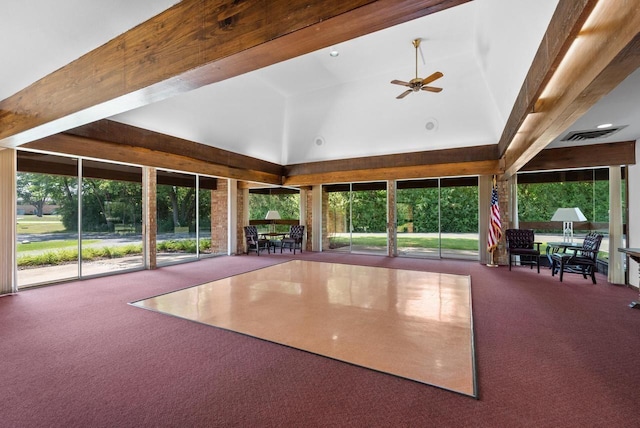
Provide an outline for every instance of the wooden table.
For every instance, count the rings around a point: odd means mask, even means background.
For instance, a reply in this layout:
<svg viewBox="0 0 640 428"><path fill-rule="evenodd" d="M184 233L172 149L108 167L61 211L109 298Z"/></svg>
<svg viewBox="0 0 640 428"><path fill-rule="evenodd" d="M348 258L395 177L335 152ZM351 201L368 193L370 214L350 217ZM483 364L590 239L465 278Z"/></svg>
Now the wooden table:
<svg viewBox="0 0 640 428"><path fill-rule="evenodd" d="M625 254L635 261L640 264L640 248L618 248L618 251ZM633 301L629 306L632 308L640 309L640 302ZM639 268L639 278L640 276L640 266Z"/></svg>

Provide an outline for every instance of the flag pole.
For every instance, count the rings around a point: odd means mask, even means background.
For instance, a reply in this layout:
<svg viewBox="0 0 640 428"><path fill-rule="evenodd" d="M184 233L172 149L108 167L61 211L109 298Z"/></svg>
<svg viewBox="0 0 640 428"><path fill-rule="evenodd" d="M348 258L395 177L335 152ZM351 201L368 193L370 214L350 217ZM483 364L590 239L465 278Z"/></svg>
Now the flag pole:
<svg viewBox="0 0 640 428"><path fill-rule="evenodd" d="M494 253L497 246L497 242L500 238L501 232L499 222L499 208L497 198L496 190L497 182L495 173L492 178L492 199L491 203L490 224L488 233L490 234L489 240L490 244L489 248L490 256L490 262L485 266L490 267L499 267L494 261ZM493 209L494 202L496 206L497 219L498 223L498 231L499 235L494 237L494 233L496 232L494 223L492 218L494 214Z"/></svg>
<svg viewBox="0 0 640 428"><path fill-rule="evenodd" d="M486 266L489 267L498 267L498 265L494 263L494 251L491 251L490 254L491 256L490 263L487 263Z"/></svg>

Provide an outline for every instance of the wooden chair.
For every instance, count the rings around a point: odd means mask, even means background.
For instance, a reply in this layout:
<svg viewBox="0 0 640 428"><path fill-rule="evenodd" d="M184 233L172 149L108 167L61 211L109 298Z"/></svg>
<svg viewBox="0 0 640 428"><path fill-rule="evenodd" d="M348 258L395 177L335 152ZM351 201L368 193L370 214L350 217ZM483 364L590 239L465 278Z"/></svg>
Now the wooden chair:
<svg viewBox="0 0 640 428"><path fill-rule="evenodd" d="M556 253L552 254L552 277L558 271L561 283L563 279L563 273L575 273L582 274L586 280L588 274L596 285L595 271L597 273L597 259L603 235L591 231L584 239L582 246L578 247L567 247L567 252L563 253Z"/></svg>
<svg viewBox="0 0 640 428"><path fill-rule="evenodd" d="M292 225L290 228L289 234L281 240L281 244L280 248L282 254L282 249L286 246L291 252L292 248L295 256L296 248L299 248L302 254L302 244L304 233L305 225Z"/></svg>
<svg viewBox="0 0 640 428"><path fill-rule="evenodd" d="M245 226L244 230L246 242L246 246L247 254L251 251L255 251L259 256L261 250L267 250L270 255L269 240L267 239L259 238L256 226Z"/></svg>
<svg viewBox="0 0 640 428"><path fill-rule="evenodd" d="M509 270L511 270L512 264L515 257L519 256L521 265L529 264L532 270L533 264L537 265L537 272L540 273L540 242L535 242L535 235L533 230L529 229L507 229L505 234L506 238L508 256L509 258Z"/></svg>

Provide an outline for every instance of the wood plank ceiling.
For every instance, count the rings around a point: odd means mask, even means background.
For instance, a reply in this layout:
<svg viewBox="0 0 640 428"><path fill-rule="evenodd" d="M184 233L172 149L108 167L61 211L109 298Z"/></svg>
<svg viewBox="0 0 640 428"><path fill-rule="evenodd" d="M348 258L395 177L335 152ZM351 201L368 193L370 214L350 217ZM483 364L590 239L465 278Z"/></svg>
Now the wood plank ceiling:
<svg viewBox="0 0 640 428"><path fill-rule="evenodd" d="M366 34L458 5L467 0L377 0L292 0L285 2L202 0L183 0L164 12L51 74L0 103L0 147L25 147L151 165L269 184L304 185L344 181L502 173L512 175L527 164L574 120L640 66L639 41L640 13L630 13L628 2L621 0L579 0L559 3L499 141L495 146L461 150L457 149L283 166L106 120L110 116ZM629 156L626 148L615 156ZM633 156L622 163L634 163Z"/></svg>

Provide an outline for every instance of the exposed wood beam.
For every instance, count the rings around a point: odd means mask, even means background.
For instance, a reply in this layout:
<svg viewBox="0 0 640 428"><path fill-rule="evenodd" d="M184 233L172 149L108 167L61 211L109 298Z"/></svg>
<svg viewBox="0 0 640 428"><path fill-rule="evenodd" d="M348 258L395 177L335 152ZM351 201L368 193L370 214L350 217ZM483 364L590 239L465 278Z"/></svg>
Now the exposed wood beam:
<svg viewBox="0 0 640 428"><path fill-rule="evenodd" d="M509 145L513 140L528 114L533 111L535 103L547 83L553 74L597 2L597 0L576 0L574 1L560 1L554 13L518 95L504 129L498 144L500 157L504 155Z"/></svg>
<svg viewBox="0 0 640 428"><path fill-rule="evenodd" d="M460 162L467 162L493 160L498 160L496 144L472 147L416 152L356 158L289 165L285 167L285 176L291 176L330 173L342 171L365 170L388 168L413 167Z"/></svg>
<svg viewBox="0 0 640 428"><path fill-rule="evenodd" d="M0 146L14 147L209 84L216 82L420 17L463 3L468 0L273 0L183 0L172 7L49 75L0 103Z"/></svg>
<svg viewBox="0 0 640 428"><path fill-rule="evenodd" d="M480 161L449 163L396 167L391 167L329 172L289 176L284 178L284 185L302 185L306 186L319 184L367 181L440 177L455 176L501 174L499 160L486 160Z"/></svg>
<svg viewBox="0 0 640 428"><path fill-rule="evenodd" d="M61 133L28 144L24 147L34 149L102 159L183 171L241 180L254 181L280 185L282 179L281 175L215 164L183 155L163 152L146 148L122 144L93 140L83 137Z"/></svg>
<svg viewBox="0 0 640 428"><path fill-rule="evenodd" d="M635 141L624 141L626 142L609 143L549 149L544 150L537 154L535 158L528 162L522 169L522 171L538 171L558 169L584 168L602 166L633 165L636 163L635 156Z"/></svg>
<svg viewBox="0 0 640 428"><path fill-rule="evenodd" d="M574 43L535 104L535 112L527 116L511 143L505 154L505 175L510 176L514 174L599 100L618 85L630 74L640 66L640 3L636 2L630 7L630 2L622 0L601 0L594 9Z"/></svg>
<svg viewBox="0 0 640 428"><path fill-rule="evenodd" d="M214 164L228 167L259 171L275 175L283 175L283 169L280 165L244 155L239 154L172 136L108 120L102 120L66 131L65 134L84 137L89 139L132 146L184 156Z"/></svg>

